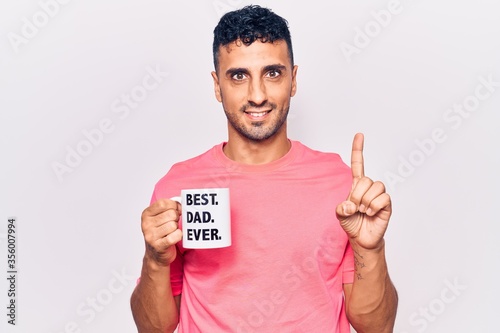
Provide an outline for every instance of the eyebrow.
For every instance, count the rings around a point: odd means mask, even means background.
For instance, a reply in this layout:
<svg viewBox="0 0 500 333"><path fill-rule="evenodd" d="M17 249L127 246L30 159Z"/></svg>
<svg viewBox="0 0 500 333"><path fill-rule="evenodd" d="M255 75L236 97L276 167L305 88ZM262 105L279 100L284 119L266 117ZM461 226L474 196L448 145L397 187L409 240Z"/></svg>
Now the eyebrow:
<svg viewBox="0 0 500 333"><path fill-rule="evenodd" d="M231 76L237 73L249 74L249 70L247 68L241 67L238 67L234 68L230 68L225 72L226 76ZM268 65L264 67L263 66L262 72L264 73L273 70L286 71L286 66L281 64L271 64L273 65Z"/></svg>
<svg viewBox="0 0 500 333"><path fill-rule="evenodd" d="M286 71L286 66L284 65L278 64L274 64L272 65L268 65L263 68L263 72L267 72L273 70Z"/></svg>

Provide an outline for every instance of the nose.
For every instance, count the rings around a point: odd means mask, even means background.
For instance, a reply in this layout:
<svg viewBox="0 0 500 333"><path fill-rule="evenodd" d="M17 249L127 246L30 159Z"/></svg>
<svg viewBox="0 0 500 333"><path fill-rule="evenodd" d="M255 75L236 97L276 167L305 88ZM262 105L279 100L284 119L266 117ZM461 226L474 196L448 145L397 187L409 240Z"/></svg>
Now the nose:
<svg viewBox="0 0 500 333"><path fill-rule="evenodd" d="M249 85L248 92L248 100L249 104L259 106L265 104L267 101L267 94L265 85L263 81L258 79L253 79Z"/></svg>

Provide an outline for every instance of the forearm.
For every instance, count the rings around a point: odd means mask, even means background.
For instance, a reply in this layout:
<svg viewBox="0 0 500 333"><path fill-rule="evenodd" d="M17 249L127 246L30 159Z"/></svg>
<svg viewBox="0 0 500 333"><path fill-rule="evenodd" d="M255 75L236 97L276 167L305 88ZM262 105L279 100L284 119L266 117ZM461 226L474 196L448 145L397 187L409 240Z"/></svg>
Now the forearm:
<svg viewBox="0 0 500 333"><path fill-rule="evenodd" d="M385 258L385 247L383 242L377 249L367 250L360 247L354 241L350 243L354 249L355 270L354 280L347 304L347 315L352 325L358 333L373 332L381 333L386 332L392 332L396 314L398 299L396 290L390 279Z"/></svg>
<svg viewBox="0 0 500 333"><path fill-rule="evenodd" d="M152 333L159 332L163 333L168 332L173 332L177 326L179 317L177 305L172 293L170 281L170 266L161 266L144 257L140 283L136 287L131 298L131 307L134 319L139 332L145 332Z"/></svg>

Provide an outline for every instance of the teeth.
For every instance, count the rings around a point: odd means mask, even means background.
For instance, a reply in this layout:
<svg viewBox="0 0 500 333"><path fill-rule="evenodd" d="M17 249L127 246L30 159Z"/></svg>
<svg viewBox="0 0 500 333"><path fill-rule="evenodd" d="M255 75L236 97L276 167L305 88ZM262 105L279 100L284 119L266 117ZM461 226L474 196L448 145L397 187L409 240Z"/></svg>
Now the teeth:
<svg viewBox="0 0 500 333"><path fill-rule="evenodd" d="M250 113L251 116L256 117L260 117L264 116L267 112L263 112L261 113Z"/></svg>

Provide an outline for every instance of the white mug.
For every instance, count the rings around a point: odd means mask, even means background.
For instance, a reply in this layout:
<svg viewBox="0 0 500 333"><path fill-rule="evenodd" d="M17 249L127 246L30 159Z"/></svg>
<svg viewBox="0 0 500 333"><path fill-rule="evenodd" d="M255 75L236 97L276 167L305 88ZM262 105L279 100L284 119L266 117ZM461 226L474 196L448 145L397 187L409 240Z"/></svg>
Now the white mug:
<svg viewBox="0 0 500 333"><path fill-rule="evenodd" d="M184 248L195 249L206 249L227 247L231 245L230 197L228 188L208 188L204 189L187 189L181 190L181 196L170 198L182 204L182 230L183 234L182 245Z"/></svg>

